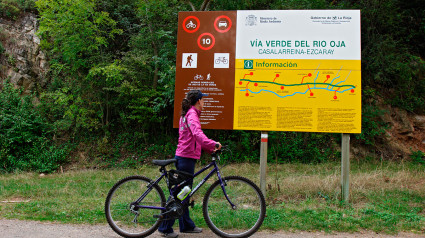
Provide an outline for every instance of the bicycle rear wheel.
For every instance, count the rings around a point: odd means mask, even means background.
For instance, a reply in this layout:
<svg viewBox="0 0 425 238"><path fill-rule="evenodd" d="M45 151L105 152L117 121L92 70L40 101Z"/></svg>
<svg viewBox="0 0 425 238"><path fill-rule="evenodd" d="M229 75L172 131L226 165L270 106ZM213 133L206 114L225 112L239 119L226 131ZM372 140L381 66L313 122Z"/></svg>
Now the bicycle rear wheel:
<svg viewBox="0 0 425 238"><path fill-rule="evenodd" d="M255 233L260 227L265 217L266 209L265 199L259 188L251 181L243 177L235 176L230 176L223 179L226 185L225 190L230 200L236 207L234 209L227 200L220 185L220 181L216 181L208 190L204 198L203 205L203 215L206 222L210 229L216 234L222 237L233 238L248 237Z"/></svg>
<svg viewBox="0 0 425 238"><path fill-rule="evenodd" d="M132 209L131 206L148 188L148 184L153 184L153 181L148 178L141 176L130 176L119 181L112 187L107 196L105 203L105 213L108 223L115 232L124 237L145 237L153 233L157 229L161 222L158 218L154 218L154 215L159 215L162 210L143 208L137 209ZM144 199L138 204L140 205L158 207L164 207L166 200L163 192L157 184L155 184Z"/></svg>

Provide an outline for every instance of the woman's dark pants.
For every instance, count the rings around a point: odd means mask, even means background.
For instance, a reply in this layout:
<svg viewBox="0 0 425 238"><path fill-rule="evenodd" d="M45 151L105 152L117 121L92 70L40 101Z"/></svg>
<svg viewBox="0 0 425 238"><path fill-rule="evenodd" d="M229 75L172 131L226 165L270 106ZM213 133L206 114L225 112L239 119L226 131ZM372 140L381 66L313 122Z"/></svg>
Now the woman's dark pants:
<svg viewBox="0 0 425 238"><path fill-rule="evenodd" d="M187 158L176 156L174 157L178 160L176 162L176 166L177 170L179 170L194 174L195 166L197 160L195 159ZM179 219L179 224L180 232L190 231L194 229L195 225L189 215L189 211L188 207L185 207L183 215ZM172 226L174 225L175 221L176 220L163 220L158 230L163 233L169 234L168 233L173 233L173 230ZM192 181L188 184L191 188L193 184L193 181Z"/></svg>

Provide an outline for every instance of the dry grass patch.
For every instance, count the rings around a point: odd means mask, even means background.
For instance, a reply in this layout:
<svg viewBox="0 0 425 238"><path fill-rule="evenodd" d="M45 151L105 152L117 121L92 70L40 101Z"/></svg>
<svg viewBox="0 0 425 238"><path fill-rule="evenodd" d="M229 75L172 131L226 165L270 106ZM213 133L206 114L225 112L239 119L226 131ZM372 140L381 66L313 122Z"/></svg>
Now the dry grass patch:
<svg viewBox="0 0 425 238"><path fill-rule="evenodd" d="M341 191L341 174L339 165L333 164L306 165L300 164L289 164L281 165L269 164L267 177L268 191L268 197L278 201L282 201L311 198L331 200L339 200ZM406 166L389 162L387 166L379 166L381 165L363 167L359 166L354 166L350 173L350 202L354 204L359 203L363 203L367 194L380 193L397 190L414 192L421 196L425 196L425 168ZM259 177L259 173L253 176Z"/></svg>

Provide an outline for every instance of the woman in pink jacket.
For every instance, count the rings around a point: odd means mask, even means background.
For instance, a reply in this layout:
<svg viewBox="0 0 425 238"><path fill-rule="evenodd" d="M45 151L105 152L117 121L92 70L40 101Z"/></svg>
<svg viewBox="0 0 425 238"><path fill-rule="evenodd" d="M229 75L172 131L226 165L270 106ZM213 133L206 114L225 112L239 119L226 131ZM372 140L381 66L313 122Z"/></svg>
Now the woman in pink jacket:
<svg viewBox="0 0 425 238"><path fill-rule="evenodd" d="M179 138L175 158L177 159L176 166L177 170L180 170L194 174L194 172L196 161L200 159L202 149L210 153L217 149L221 149L221 144L213 140L207 138L201 129L200 119L199 118L204 106L204 97L209 95L204 94L199 90L192 90L187 93L186 97L182 102L182 112L179 124ZM179 220L179 224L180 232L187 233L198 233L202 232L202 229L195 226L189 215L189 210L186 208L183 215ZM164 237L173 238L177 237L179 235L174 232L172 227L175 221L173 220L164 220L160 226L159 231Z"/></svg>

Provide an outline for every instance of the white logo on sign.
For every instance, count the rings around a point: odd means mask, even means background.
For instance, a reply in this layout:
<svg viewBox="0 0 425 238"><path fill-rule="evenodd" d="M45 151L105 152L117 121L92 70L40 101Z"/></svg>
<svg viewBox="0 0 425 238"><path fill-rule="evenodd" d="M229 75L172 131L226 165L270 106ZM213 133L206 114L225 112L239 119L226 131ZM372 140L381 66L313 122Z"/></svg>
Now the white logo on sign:
<svg viewBox="0 0 425 238"><path fill-rule="evenodd" d="M257 17L254 15L248 15L246 18L246 25L249 26L253 26L257 24Z"/></svg>
<svg viewBox="0 0 425 238"><path fill-rule="evenodd" d="M182 68L197 68L197 53L183 53L182 56Z"/></svg>
<svg viewBox="0 0 425 238"><path fill-rule="evenodd" d="M215 53L214 56L214 68L229 68L229 53Z"/></svg>

